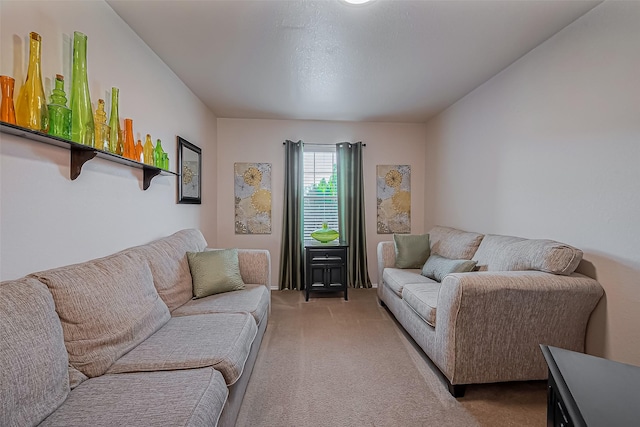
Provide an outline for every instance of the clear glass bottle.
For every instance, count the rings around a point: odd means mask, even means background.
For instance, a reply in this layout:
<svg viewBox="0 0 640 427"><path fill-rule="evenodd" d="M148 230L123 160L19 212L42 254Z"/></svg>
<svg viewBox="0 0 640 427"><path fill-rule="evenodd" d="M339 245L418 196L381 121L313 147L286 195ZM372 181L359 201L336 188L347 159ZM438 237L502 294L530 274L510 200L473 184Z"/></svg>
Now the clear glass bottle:
<svg viewBox="0 0 640 427"><path fill-rule="evenodd" d="M94 121L89 89L87 73L87 37L84 33L74 31L73 54L72 81L70 103L72 114L72 119L71 140L81 144L93 147L95 139Z"/></svg>
<svg viewBox="0 0 640 427"><path fill-rule="evenodd" d="M154 148L150 134L146 134L146 140L143 149L143 162L146 164L153 166L154 164Z"/></svg>
<svg viewBox="0 0 640 427"><path fill-rule="evenodd" d="M55 87L52 92L50 99L50 104L48 105L50 120L50 125L49 134L58 137L69 140L71 139L71 110L67 106L67 100L64 88L64 77L57 73L55 83Z"/></svg>
<svg viewBox="0 0 640 427"><path fill-rule="evenodd" d="M118 132L117 143L116 148L116 152L115 152L117 155L124 156L124 131L125 130L121 129Z"/></svg>
<svg viewBox="0 0 640 427"><path fill-rule="evenodd" d="M2 94L2 100L0 112L0 120L6 123L16 124L16 117L13 98L15 79L9 76L2 75L0 78L0 82Z"/></svg>
<svg viewBox="0 0 640 427"><path fill-rule="evenodd" d="M144 152L143 146L140 139L138 139L136 144L135 147L135 160L142 163L143 161L143 150Z"/></svg>
<svg viewBox="0 0 640 427"><path fill-rule="evenodd" d="M122 153L118 153L118 149L119 141L121 137L119 117L119 89L115 87L112 87L111 94L111 111L109 121L110 132L109 143L109 151L121 155Z"/></svg>
<svg viewBox="0 0 640 427"><path fill-rule="evenodd" d="M49 116L42 82L41 65L41 37L38 33L30 32L30 47L29 62L26 80L20 90L15 109L17 125L34 130L47 133L49 129Z"/></svg>
<svg viewBox="0 0 640 427"><path fill-rule="evenodd" d="M98 99L98 107L96 111L95 118L95 148L100 149L98 150L108 151L109 145L110 131L110 127L106 124L107 116L105 110L104 111L105 101L102 99Z"/></svg>

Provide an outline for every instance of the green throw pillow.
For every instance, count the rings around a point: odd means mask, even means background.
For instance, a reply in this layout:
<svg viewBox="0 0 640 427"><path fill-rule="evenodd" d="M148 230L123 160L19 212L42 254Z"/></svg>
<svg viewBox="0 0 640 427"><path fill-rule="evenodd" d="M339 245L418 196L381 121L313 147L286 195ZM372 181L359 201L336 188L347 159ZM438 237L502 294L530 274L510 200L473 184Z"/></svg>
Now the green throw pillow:
<svg viewBox="0 0 640 427"><path fill-rule="evenodd" d="M395 268L420 268L423 266L430 254L429 234L419 235L404 235L394 234L395 256Z"/></svg>
<svg viewBox="0 0 640 427"><path fill-rule="evenodd" d="M453 273L463 273L472 271L476 265L476 261L466 260L453 260L434 254L432 254L425 263L422 269L422 275L437 281L437 282L441 282L446 275Z"/></svg>
<svg viewBox="0 0 640 427"><path fill-rule="evenodd" d="M200 298L219 293L237 290L244 289L245 285L240 274L237 249L224 249L222 250L213 250L201 252L187 252L187 256L193 282L193 294L194 298Z"/></svg>

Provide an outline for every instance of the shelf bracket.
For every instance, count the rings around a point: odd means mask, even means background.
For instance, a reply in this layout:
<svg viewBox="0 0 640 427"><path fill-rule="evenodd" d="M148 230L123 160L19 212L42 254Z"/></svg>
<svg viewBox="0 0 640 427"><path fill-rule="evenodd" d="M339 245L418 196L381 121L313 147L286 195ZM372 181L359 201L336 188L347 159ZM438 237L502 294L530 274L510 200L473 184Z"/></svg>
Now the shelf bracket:
<svg viewBox="0 0 640 427"><path fill-rule="evenodd" d="M161 173L161 169L143 167L143 190L147 190L149 188L151 181L153 178Z"/></svg>
<svg viewBox="0 0 640 427"><path fill-rule="evenodd" d="M96 151L84 149L80 149L72 146L70 148L71 159L70 176L70 180L74 180L80 175L82 167L86 162L92 159L97 155Z"/></svg>

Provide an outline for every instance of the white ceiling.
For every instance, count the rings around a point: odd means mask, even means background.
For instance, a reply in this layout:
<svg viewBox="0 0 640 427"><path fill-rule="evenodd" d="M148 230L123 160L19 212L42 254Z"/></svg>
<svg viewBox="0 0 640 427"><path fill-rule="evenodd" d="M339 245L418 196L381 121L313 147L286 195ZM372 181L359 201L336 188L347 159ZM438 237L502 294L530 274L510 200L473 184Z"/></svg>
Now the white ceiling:
<svg viewBox="0 0 640 427"><path fill-rule="evenodd" d="M106 0L115 11L218 117L403 122L423 122L459 99L601 2L576 0L444 1L375 0L362 6L349 5L340 0L259 0L255 1L181 0Z"/></svg>

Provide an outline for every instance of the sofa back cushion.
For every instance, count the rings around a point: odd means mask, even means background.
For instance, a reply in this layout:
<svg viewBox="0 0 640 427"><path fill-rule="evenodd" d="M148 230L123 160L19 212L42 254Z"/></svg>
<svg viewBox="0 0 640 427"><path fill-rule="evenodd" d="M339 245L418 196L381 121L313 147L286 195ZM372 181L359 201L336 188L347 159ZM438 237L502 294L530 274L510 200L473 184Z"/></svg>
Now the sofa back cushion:
<svg viewBox="0 0 640 427"><path fill-rule="evenodd" d="M138 252L128 250L107 257L83 263L37 273L32 275L48 286L55 302L56 309L61 321L70 364L90 378L101 375L119 358L155 332L170 319L170 315L166 305L160 298L154 286L151 271L147 262Z"/></svg>
<svg viewBox="0 0 640 427"><path fill-rule="evenodd" d="M69 384L67 371L68 358L64 343L62 328L51 295L45 286L34 279L25 278L21 280L0 282L0 426L18 426L37 425L63 403L69 392Z"/></svg>
<svg viewBox="0 0 640 427"><path fill-rule="evenodd" d="M193 296L192 285L192 279L186 253L191 252L202 252L208 244L201 232L195 229L185 229L177 232L169 236L152 242L148 244L130 249L132 251L138 252L148 261L153 277L153 281L159 295L171 312L172 311L189 301Z"/></svg>
<svg viewBox="0 0 640 427"><path fill-rule="evenodd" d="M429 231L429 235L431 247L431 252L449 259L468 260L472 259L483 238L482 234L464 231L448 227L440 226L436 226Z"/></svg>
<svg viewBox="0 0 640 427"><path fill-rule="evenodd" d="M524 239L519 237L495 235L486 235L474 257L479 270L486 271L514 271L535 270L562 275L569 275L574 272L581 260L583 255L582 251L571 246L551 240Z"/></svg>

